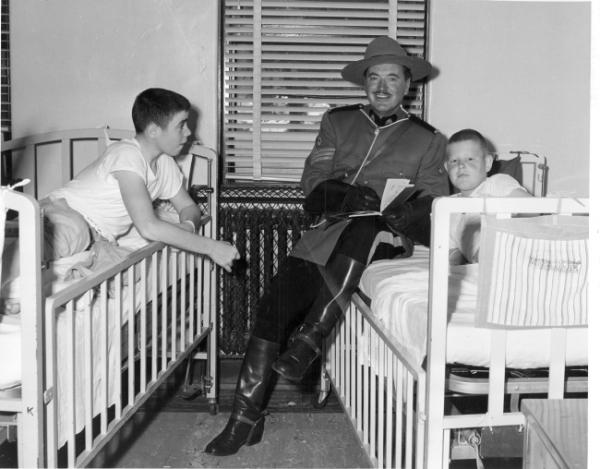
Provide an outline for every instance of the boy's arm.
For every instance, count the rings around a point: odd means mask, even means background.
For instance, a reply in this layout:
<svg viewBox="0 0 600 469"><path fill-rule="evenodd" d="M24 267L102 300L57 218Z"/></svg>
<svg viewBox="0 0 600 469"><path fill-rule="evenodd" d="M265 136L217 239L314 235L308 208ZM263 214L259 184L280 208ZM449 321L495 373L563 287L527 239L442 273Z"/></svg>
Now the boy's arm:
<svg viewBox="0 0 600 469"><path fill-rule="evenodd" d="M134 224L140 235L149 240L162 242L181 249L209 256L215 262L230 272L233 261L240 257L236 248L229 243L197 235L186 230L177 225L160 220L154 213L151 198L143 181L136 173L128 171L116 171L112 173L117 180L125 206Z"/></svg>
<svg viewBox="0 0 600 469"><path fill-rule="evenodd" d="M182 186L174 197L170 199L170 201L179 214L179 220L182 227L188 231L192 228L192 223L194 228L194 232L197 232L201 219L201 211L197 204L191 198L186 190Z"/></svg>

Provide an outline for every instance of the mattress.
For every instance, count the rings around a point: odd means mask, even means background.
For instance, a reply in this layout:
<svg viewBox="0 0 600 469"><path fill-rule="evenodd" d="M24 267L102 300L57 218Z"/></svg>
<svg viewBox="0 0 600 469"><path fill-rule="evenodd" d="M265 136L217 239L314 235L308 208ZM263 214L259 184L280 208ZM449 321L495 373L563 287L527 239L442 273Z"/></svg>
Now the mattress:
<svg viewBox="0 0 600 469"><path fill-rule="evenodd" d="M427 354L428 289L429 277L429 249L418 245L412 258L376 261L365 270L360 283L361 291L371 299L371 310L393 337L398 340L417 363L421 363ZM449 320L447 336L447 362L476 366L488 366L490 357L491 329L475 327L478 268L477 264L457 266L450 266L448 292L448 306ZM551 329L520 329L507 331L507 349L506 366L510 368L536 368L549 366L550 360ZM566 336L566 366L578 366L587 365L587 328L568 328Z"/></svg>

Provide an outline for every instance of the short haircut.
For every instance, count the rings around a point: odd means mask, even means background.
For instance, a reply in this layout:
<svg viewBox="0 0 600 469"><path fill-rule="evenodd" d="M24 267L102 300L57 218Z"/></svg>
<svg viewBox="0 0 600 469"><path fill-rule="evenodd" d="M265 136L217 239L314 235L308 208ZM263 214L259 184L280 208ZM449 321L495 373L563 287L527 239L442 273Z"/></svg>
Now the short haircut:
<svg viewBox="0 0 600 469"><path fill-rule="evenodd" d="M176 113L182 111L187 111L191 108L189 100L180 94L170 90L159 88L150 88L141 92L135 99L132 110L132 117L136 133L142 133L152 122L164 129Z"/></svg>
<svg viewBox="0 0 600 469"><path fill-rule="evenodd" d="M459 131L458 131L451 136L448 141L448 144L460 142L465 141L473 141L479 143L485 155L493 153L491 146L487 139L483 135L477 131L473 129L464 129Z"/></svg>

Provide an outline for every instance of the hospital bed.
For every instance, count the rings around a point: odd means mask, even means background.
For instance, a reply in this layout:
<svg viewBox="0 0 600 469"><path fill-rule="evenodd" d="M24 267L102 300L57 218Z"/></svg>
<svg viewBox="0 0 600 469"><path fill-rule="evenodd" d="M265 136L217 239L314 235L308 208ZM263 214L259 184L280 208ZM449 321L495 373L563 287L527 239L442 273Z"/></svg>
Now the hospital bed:
<svg viewBox="0 0 600 469"><path fill-rule="evenodd" d="M320 394L315 403L323 406L331 386L335 389L357 434L374 467L431 468L447 467L451 458L451 437L460 430L476 440L478 434L471 429L497 429L524 425L524 416L519 410L520 395L528 395L552 399L587 395L587 322L575 325L559 322L552 327L512 330L507 326L475 327L479 273L483 265L448 266L450 216L455 213L485 213L503 219L517 213L524 217L542 214L587 215L589 211L589 200L550 198L446 198L436 199L433 206L431 248L417 247L412 258L374 262L368 267L344 319L328 337ZM478 395L484 407L459 413L450 404L455 396ZM470 441L477 464L484 465L478 453L477 441Z"/></svg>
<svg viewBox="0 0 600 469"><path fill-rule="evenodd" d="M55 132L2 142L2 168L16 180L28 177L32 182L19 189L1 187L3 244L10 250L10 243L17 239L20 246L19 275L13 282L16 288L3 290L3 313L0 317L0 415L5 426L17 428L18 462L20 467L84 466L90 463L180 365L199 359L205 362L204 391L212 411L216 412L216 345L215 267L208 259L155 242L138 244L138 249L124 251L105 246L94 252L95 260L104 259L91 268L86 253L76 259L61 259L57 264L42 265L42 214L37 200L52 189L47 182L53 177L59 186L104 150L111 141L133 136L132 132L107 129L86 129ZM216 156L213 150L194 143L180 163L188 188L201 196L200 202L204 213L200 233L214 238L216 234ZM7 299L8 291L18 293ZM171 216L167 208L162 215Z"/></svg>

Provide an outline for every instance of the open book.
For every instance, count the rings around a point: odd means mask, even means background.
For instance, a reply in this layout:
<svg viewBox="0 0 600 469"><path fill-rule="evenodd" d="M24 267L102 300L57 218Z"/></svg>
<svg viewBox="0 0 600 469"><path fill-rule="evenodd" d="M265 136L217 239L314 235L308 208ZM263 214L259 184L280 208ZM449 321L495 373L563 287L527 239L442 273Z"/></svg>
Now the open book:
<svg viewBox="0 0 600 469"><path fill-rule="evenodd" d="M417 191L409 179L403 178L388 178L382 196L379 211L371 210L353 212L347 215L349 218L367 216L373 216L382 215L386 212L392 212L395 208L400 206L408 201L416 195Z"/></svg>

